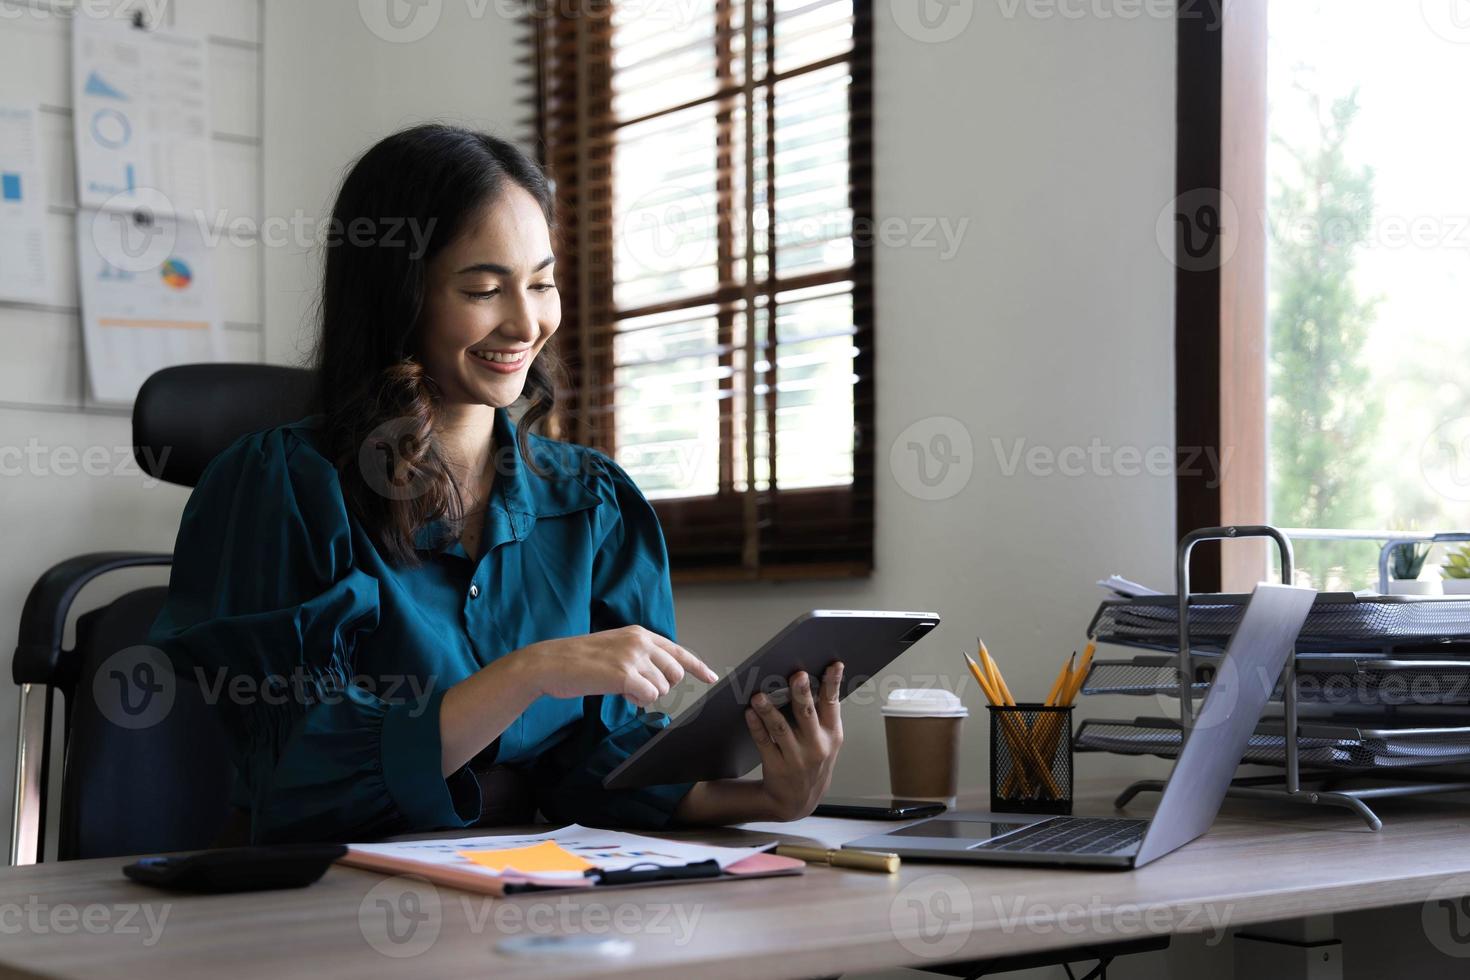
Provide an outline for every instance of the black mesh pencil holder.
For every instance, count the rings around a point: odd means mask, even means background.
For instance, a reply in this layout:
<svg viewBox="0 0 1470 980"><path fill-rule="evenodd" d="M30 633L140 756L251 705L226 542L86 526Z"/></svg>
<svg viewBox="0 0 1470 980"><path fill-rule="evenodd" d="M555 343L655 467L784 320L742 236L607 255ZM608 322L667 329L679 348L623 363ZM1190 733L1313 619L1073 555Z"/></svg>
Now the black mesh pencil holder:
<svg viewBox="0 0 1470 980"><path fill-rule="evenodd" d="M1039 704L1019 704L1014 706L990 706L990 787L992 811L1071 815L1073 802L1073 754L1072 707L1050 706Z"/></svg>

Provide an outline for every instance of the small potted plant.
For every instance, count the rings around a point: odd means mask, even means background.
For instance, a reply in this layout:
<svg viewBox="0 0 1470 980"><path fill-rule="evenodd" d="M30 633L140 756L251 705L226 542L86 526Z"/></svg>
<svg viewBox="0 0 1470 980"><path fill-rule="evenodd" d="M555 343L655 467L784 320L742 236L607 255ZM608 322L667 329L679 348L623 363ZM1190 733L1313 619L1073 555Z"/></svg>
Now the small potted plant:
<svg viewBox="0 0 1470 980"><path fill-rule="evenodd" d="M1419 576L1432 548L1432 544L1428 542L1403 543L1394 548L1390 557L1389 568L1390 572L1389 593L1396 595L1430 595L1439 592L1439 582L1431 580L1420 580Z"/></svg>
<svg viewBox="0 0 1470 980"><path fill-rule="evenodd" d="M1445 594L1454 595L1470 595L1470 544L1466 544L1455 550L1449 552L1442 567L1442 589Z"/></svg>

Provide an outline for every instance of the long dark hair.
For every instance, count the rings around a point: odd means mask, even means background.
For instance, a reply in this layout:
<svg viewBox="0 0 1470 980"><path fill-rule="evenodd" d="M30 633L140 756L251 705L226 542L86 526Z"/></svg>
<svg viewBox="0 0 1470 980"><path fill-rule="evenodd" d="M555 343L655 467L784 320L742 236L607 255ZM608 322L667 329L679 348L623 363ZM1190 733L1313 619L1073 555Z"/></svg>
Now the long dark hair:
<svg viewBox="0 0 1470 980"><path fill-rule="evenodd" d="M431 521L443 519L448 533L433 545L441 550L462 530L465 505L436 432L443 400L437 385L412 356L424 303L427 264L512 183L533 195L554 229L554 192L539 166L512 144L489 135L447 125L426 124L397 133L374 145L350 168L339 190L328 231L319 313L320 331L311 357L316 380L314 412L325 416L324 449L339 470L346 502L392 564L413 566L420 562L414 546L416 532ZM549 348L543 348L528 370L523 397L529 401L517 424L517 450L533 471L542 473L528 448L529 431L552 412L561 369Z"/></svg>

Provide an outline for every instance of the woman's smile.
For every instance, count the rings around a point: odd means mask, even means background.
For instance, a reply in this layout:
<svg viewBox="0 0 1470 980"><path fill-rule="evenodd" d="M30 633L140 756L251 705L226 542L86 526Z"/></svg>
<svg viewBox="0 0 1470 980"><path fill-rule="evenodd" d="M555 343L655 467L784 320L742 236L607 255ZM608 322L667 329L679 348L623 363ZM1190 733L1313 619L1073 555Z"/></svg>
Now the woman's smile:
<svg viewBox="0 0 1470 980"><path fill-rule="evenodd" d="M472 361L484 368L503 374L514 374L525 368L531 361L531 348L524 348L516 351L503 351L473 350L469 351Z"/></svg>

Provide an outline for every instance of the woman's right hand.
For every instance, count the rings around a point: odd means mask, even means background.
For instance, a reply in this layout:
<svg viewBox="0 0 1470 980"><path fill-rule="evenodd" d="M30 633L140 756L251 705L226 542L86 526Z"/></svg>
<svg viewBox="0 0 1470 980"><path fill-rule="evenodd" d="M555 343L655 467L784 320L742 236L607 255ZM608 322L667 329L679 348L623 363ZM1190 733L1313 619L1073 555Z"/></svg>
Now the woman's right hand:
<svg viewBox="0 0 1470 980"><path fill-rule="evenodd" d="M716 673L688 649L642 626L634 625L584 635L536 642L511 653L539 693L562 699L607 694L624 695L635 705L646 708L684 678L686 672L710 684L719 679Z"/></svg>

